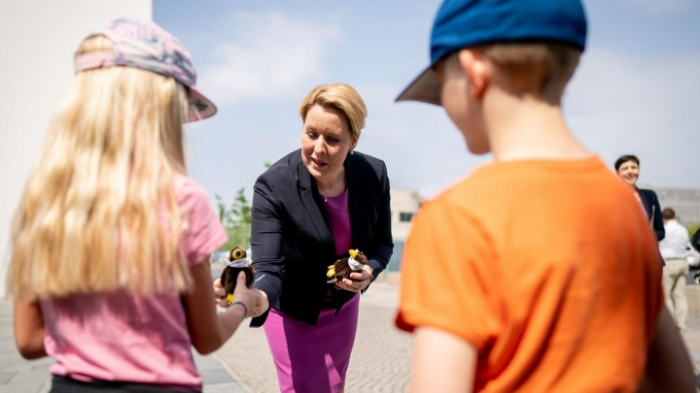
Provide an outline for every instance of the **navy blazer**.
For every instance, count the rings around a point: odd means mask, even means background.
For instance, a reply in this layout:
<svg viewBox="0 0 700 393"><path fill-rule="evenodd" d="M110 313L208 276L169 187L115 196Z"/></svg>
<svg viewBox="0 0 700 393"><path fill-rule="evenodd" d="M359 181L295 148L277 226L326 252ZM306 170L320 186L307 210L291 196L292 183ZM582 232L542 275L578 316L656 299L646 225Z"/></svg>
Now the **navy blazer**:
<svg viewBox="0 0 700 393"><path fill-rule="evenodd" d="M316 324L330 288L334 293L332 307L338 309L353 296L353 292L336 289L333 284L327 284L327 267L343 256L336 255L335 243L326 212L315 181L302 161L301 150L296 150L279 160L257 179L254 189L252 212L251 242L253 265L256 270L255 287L265 292L272 308L312 325ZM346 157L344 164L348 190L348 203L351 224L352 248L358 249L367 255L369 264L373 269L373 280L385 269L393 252L393 241L391 231L390 188L386 167L382 160L357 152ZM261 326L267 317L267 312L251 321L251 327Z"/></svg>
<svg viewBox="0 0 700 393"><path fill-rule="evenodd" d="M661 241L665 236L665 232L661 208L657 195L653 190L645 189L636 189L639 195L648 217L650 223L658 241Z"/></svg>

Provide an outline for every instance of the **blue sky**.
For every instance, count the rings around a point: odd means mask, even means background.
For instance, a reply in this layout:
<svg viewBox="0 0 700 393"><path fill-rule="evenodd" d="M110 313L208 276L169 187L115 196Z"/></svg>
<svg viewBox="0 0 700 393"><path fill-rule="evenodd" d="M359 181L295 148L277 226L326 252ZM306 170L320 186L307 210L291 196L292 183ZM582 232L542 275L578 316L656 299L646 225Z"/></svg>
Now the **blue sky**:
<svg viewBox="0 0 700 393"><path fill-rule="evenodd" d="M192 53L199 76L198 87L218 105L219 113L213 118L187 127L189 173L212 195L218 194L230 201L239 188L244 187L249 198L256 178L264 169L264 165L299 147L301 123L298 113L299 102L310 89L321 83L345 82L354 86L367 102L369 116L357 149L386 160L393 188L412 189L429 198L491 157L469 155L463 140L441 108L417 103L393 103L395 96L427 65L430 27L440 1L393 1L359 0L336 2L317 0L278 0L256 1L230 0L154 0L154 21L176 35ZM593 0L584 2L589 20L588 48L564 98L564 109L569 123L578 139L610 165L622 154L634 153L642 159L640 184L700 188L700 175L696 159L700 154L700 98L700 2L694 0Z"/></svg>

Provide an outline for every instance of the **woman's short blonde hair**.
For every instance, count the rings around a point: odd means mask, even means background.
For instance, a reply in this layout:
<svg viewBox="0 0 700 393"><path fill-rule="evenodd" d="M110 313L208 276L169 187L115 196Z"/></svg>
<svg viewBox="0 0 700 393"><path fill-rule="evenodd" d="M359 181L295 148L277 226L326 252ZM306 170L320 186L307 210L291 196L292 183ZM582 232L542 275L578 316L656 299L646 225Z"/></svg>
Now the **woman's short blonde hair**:
<svg viewBox="0 0 700 393"><path fill-rule="evenodd" d="M365 126L365 121L367 114L367 109L363 100L357 91L350 86L344 83L335 83L329 84L319 85L309 92L303 100L300 107L300 114L303 121L305 121L306 116L311 107L317 104L327 108L333 108L338 110L343 113L354 139L359 139L362 130Z"/></svg>
<svg viewBox="0 0 700 393"><path fill-rule="evenodd" d="M486 57L504 71L505 77L515 94L535 94L545 100L559 102L566 86L573 75L580 60L581 50L566 44L551 42L516 42L514 43L497 43L478 46L474 49L481 50Z"/></svg>
<svg viewBox="0 0 700 393"><path fill-rule="evenodd" d="M7 280L8 294L15 298L29 300L46 296L59 297L77 293L93 293L122 289L132 293L146 294L186 290L191 282L188 266L179 247L187 218L179 215L173 180L177 174L185 172L182 125L187 109L187 93L185 87L171 78L133 67L108 67L78 73L50 126L42 154L30 175L13 221L11 254ZM106 37L96 36L85 41L76 54L111 50L112 44Z"/></svg>

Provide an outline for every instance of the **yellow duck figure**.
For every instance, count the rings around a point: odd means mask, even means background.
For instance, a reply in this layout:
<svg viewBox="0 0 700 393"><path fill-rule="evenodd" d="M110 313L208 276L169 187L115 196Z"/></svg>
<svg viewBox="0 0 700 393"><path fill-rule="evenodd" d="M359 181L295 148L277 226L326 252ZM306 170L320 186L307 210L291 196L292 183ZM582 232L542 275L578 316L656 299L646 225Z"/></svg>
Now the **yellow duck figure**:
<svg viewBox="0 0 700 393"><path fill-rule="evenodd" d="M245 250L240 247L234 247L229 254L229 260L226 264L221 276L221 284L225 290L226 294L227 303L231 305L234 301L234 297L233 293L235 289L238 275L240 271L244 271L246 275L246 285L249 289L253 283L255 272L250 260L246 258L247 255Z"/></svg>
<svg viewBox="0 0 700 393"><path fill-rule="evenodd" d="M367 264L367 258L360 250L355 249L348 252L350 256L346 258L339 259L333 264L328 267L327 276L328 280L327 283L333 283L349 276L351 272L361 270L363 265Z"/></svg>

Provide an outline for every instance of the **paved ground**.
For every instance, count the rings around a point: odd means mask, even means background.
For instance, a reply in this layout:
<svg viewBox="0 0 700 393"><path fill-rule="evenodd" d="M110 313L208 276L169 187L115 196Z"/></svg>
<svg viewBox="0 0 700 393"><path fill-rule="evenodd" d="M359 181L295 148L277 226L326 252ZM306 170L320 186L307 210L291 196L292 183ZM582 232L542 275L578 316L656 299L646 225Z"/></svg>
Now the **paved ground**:
<svg viewBox="0 0 700 393"><path fill-rule="evenodd" d="M349 369L346 391L356 393L406 392L410 365L411 336L398 331L392 326L397 298L397 286L380 278L362 298L358 334ZM225 346L211 356L197 356L196 360L205 382L204 393L264 393L277 391L277 383L274 369L262 329L251 329L243 326ZM49 388L48 370L51 360L27 361L20 358L15 349L12 337L10 302L0 300L0 393L36 393L47 392ZM700 318L691 318L684 336L697 371L700 371Z"/></svg>

